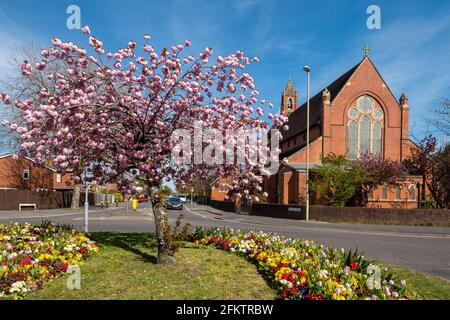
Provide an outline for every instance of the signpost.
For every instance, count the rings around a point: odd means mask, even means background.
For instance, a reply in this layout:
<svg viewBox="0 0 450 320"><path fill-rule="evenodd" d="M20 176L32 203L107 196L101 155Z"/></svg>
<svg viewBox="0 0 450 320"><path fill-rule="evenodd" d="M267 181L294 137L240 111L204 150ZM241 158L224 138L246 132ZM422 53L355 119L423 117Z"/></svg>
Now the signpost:
<svg viewBox="0 0 450 320"><path fill-rule="evenodd" d="M82 176L85 186L85 191L84 210L84 232L87 233L88 233L88 225L89 205L89 201L88 197L89 185L92 183L88 181L87 180L88 177L92 177L92 174L89 174L88 169L86 166L84 174L82 174Z"/></svg>

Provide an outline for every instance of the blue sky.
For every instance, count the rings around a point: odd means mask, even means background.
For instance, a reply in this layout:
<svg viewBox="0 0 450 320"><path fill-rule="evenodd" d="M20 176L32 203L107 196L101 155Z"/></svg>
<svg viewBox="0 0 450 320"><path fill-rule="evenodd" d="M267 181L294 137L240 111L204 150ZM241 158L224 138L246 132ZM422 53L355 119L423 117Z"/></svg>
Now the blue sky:
<svg viewBox="0 0 450 320"><path fill-rule="evenodd" d="M6 62L12 45L31 41L48 46L50 37L54 35L67 40L85 44L85 39L78 30L70 30L66 28L67 8L70 4L77 4L81 10L81 25L88 24L96 36L103 40L107 50L113 50L126 44L129 39L141 40L145 31L152 35L154 45L161 48L190 39L193 44L193 52L197 52L207 46L213 47L215 54L226 54L241 49L250 56L260 56L261 62L249 68L263 97L279 106L281 93L290 75L299 93L301 103L306 100L306 79L301 67L306 64L312 66L312 95L360 61L363 55L363 47L367 42L371 48L370 56L397 98L404 92L408 95L410 104L410 129L412 137L420 138L427 132L439 133L426 122L434 116L429 112L438 97L450 97L450 1L269 1L265 0L201 1L153 1L149 0L107 1L63 1L23 0L19 1L1 1L0 6L0 77L10 72ZM381 30L369 30L366 26L367 15L366 10L371 3L381 7Z"/></svg>

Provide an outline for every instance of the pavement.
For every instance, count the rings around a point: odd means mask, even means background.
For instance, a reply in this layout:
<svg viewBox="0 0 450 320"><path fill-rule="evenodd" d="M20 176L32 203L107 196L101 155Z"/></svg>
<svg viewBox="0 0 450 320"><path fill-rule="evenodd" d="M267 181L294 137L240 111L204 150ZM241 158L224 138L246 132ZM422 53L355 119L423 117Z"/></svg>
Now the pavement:
<svg viewBox="0 0 450 320"><path fill-rule="evenodd" d="M194 226L204 226L229 227L237 229L261 230L267 232L272 232L289 237L312 240L320 244L364 252L365 257L397 265L445 279L450 281L450 228L444 227L381 225L317 222L253 216L224 212L207 206L194 204L195 205L185 205L183 210L169 210L169 221L172 225L179 215L183 214L183 222L189 223ZM136 211L124 206L104 208L92 207L89 212L89 231L146 232L154 232L154 221L149 203L140 203ZM54 210L24 211L0 211L0 223L29 222L35 223L44 220L50 220L56 223L70 224L77 228L82 230L84 218L83 209L54 209Z"/></svg>

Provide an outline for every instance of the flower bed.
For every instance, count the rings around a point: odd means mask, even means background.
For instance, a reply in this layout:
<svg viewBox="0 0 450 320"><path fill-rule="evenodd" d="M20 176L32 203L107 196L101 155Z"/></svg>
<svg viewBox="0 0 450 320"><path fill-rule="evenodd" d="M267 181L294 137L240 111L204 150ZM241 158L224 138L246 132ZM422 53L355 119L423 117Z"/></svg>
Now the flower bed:
<svg viewBox="0 0 450 320"><path fill-rule="evenodd" d="M377 299L402 299L404 296L406 281L400 281L385 270L381 270L356 252L328 248L306 240L289 239L272 234L268 234L261 232L248 232L230 229L204 228L196 228L189 236L189 240L196 243L206 245L212 245L217 248L229 251L244 257L257 265L258 269L266 279L277 291L281 299L338 300Z"/></svg>
<svg viewBox="0 0 450 320"><path fill-rule="evenodd" d="M0 297L21 298L29 291L41 288L45 283L66 272L69 266L80 266L84 258L90 254L98 251L98 246L82 233L65 226L56 226L46 221L39 225L24 224L0 225Z"/></svg>

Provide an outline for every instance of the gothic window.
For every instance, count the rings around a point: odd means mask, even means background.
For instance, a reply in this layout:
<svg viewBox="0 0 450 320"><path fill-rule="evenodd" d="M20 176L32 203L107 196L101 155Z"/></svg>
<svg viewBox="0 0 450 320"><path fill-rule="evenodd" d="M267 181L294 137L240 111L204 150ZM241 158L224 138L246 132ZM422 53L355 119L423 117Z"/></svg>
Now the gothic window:
<svg viewBox="0 0 450 320"><path fill-rule="evenodd" d="M372 153L374 154L381 155L382 153L382 124L378 121L374 123L372 133L373 131L372 149Z"/></svg>
<svg viewBox="0 0 450 320"><path fill-rule="evenodd" d="M292 98L289 98L288 101L288 109L292 109Z"/></svg>
<svg viewBox="0 0 450 320"><path fill-rule="evenodd" d="M381 193L382 193L381 195L381 199L383 200L387 200L387 186L382 186Z"/></svg>
<svg viewBox="0 0 450 320"><path fill-rule="evenodd" d="M409 189L408 190L408 199L411 200L415 200L415 189L414 185L410 185Z"/></svg>
<svg viewBox="0 0 450 320"><path fill-rule="evenodd" d="M401 186L397 186L395 189L395 200L401 200Z"/></svg>
<svg viewBox="0 0 450 320"><path fill-rule="evenodd" d="M347 114L349 119L347 141L348 155L350 159L356 159L364 153L382 154L383 126L383 122L384 114L382 110L375 105L375 101L370 97L366 95L357 99L356 104L349 109Z"/></svg>
<svg viewBox="0 0 450 320"><path fill-rule="evenodd" d="M370 133L371 121L369 117L367 116L363 116L360 121L360 125L359 144L359 153L362 154L369 153L370 151Z"/></svg>
<svg viewBox="0 0 450 320"><path fill-rule="evenodd" d="M358 125L356 121L351 121L349 124L348 128L349 134L348 146L349 152L349 159L353 159L357 158L358 148L357 149L357 144L358 138L357 140L358 130Z"/></svg>

